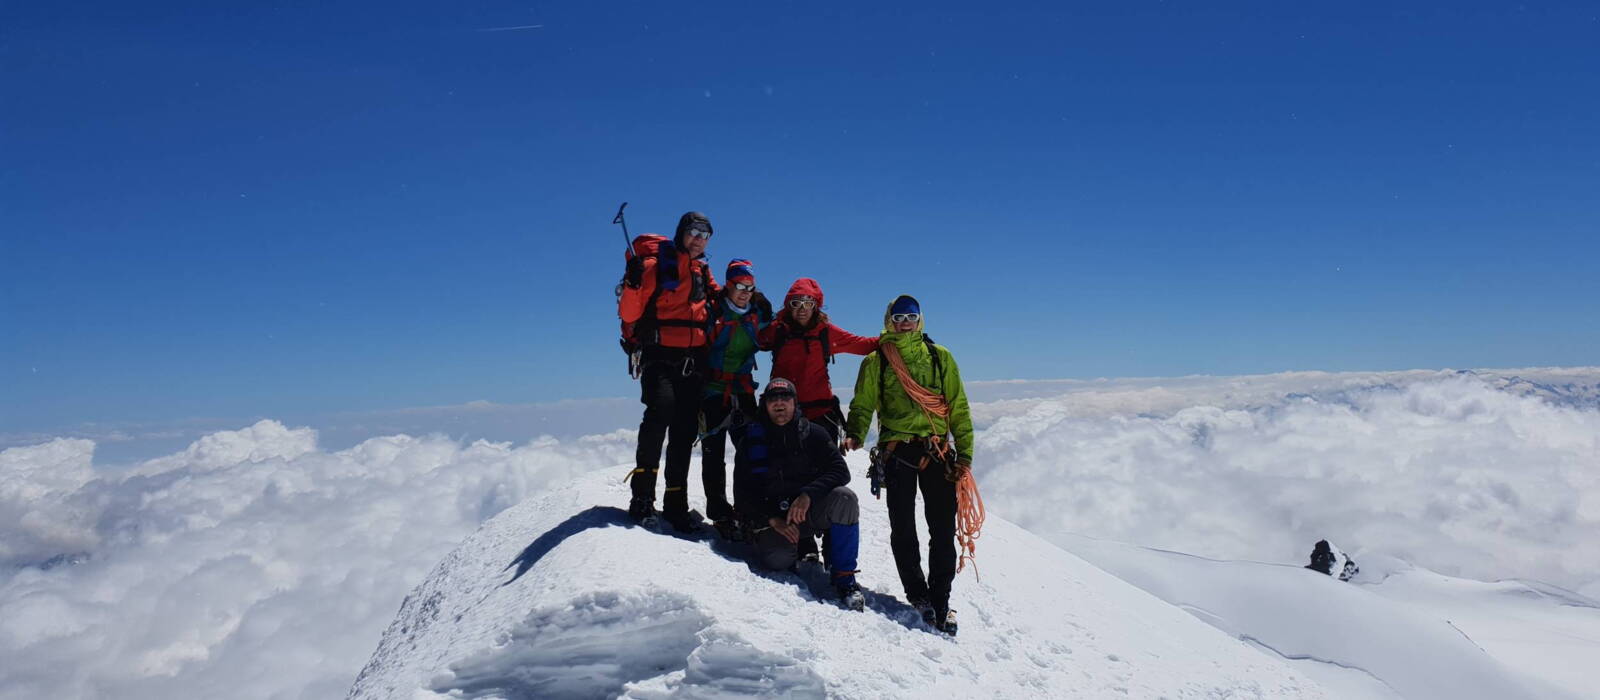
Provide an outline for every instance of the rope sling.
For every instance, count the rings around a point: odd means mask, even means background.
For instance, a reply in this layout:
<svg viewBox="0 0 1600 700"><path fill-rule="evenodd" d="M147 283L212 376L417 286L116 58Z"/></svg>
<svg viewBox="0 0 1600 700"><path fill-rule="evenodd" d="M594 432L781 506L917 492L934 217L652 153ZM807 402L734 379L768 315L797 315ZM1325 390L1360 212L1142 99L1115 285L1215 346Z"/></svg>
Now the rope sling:
<svg viewBox="0 0 1600 700"><path fill-rule="evenodd" d="M949 433L950 406L942 393L928 390L913 379L897 347L891 343L884 343L879 346L905 392L922 410L935 430L942 420L946 429L929 439L941 462L949 463L952 459L950 442L942 437ZM970 468L956 484L957 508L957 542L960 553L957 570L958 574L969 560L973 562L976 577L975 549L985 518L985 508Z"/></svg>

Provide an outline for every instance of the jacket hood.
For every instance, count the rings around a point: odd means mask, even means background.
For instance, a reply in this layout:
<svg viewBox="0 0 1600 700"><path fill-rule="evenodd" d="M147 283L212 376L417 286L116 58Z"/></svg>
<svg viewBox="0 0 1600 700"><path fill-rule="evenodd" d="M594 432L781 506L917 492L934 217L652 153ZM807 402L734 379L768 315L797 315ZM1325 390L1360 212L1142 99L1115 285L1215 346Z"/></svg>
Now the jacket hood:
<svg viewBox="0 0 1600 700"><path fill-rule="evenodd" d="M818 312L825 302L823 292L819 284L813 278L799 278L792 284L785 297L784 301L786 307L789 300L796 297L807 296L814 298L817 304Z"/></svg>
<svg viewBox="0 0 1600 700"><path fill-rule="evenodd" d="M673 238L674 245L681 249L683 248L684 238L688 230L696 223L702 223L707 231L714 231L708 217L703 213L696 211L685 212L681 217Z"/></svg>
<svg viewBox="0 0 1600 700"><path fill-rule="evenodd" d="M915 298L909 295L899 295L885 307L883 335L885 338L905 336L913 336L920 340L922 334L925 330L925 315L920 317L914 331L906 333L898 333L895 329L891 317L894 306L902 299L907 299L920 305Z"/></svg>

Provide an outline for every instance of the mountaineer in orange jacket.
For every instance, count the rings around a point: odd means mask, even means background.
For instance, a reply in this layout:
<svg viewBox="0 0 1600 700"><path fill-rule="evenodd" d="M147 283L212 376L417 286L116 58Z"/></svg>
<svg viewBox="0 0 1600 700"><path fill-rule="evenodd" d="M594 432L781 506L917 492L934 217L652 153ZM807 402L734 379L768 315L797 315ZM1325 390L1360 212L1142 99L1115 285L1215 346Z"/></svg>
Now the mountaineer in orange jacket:
<svg viewBox="0 0 1600 700"><path fill-rule="evenodd" d="M710 303L719 290L703 258L712 230L708 217L698 212L686 212L680 219L672 242L657 239L656 250L632 256L618 302L625 344L640 351L641 402L645 405L636 451L636 467L630 475L633 490L628 514L640 523L653 524L656 479L664 440L666 444L666 485L663 514L676 528L692 528L685 489L692 448L698 434L708 339L707 334ZM635 248L648 236L636 238Z"/></svg>

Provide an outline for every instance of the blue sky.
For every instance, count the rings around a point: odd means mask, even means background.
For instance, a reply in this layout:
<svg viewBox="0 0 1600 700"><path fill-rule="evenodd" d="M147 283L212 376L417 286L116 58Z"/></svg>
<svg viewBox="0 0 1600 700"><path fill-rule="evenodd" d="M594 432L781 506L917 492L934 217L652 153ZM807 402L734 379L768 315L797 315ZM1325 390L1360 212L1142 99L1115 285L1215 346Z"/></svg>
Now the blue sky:
<svg viewBox="0 0 1600 700"><path fill-rule="evenodd" d="M1600 341L1600 242L1600 11L1591 3L1342 4L1127 2L1067 5L667 3L293 3L252 7L161 3L9 3L0 21L0 430L47 430L80 423L376 410L483 400L511 403L631 395L616 337L613 295L623 244L610 216L627 199L633 232L668 229L687 208L712 216L714 270L736 255L754 259L762 288L779 295L797 275L818 277L841 326L870 332L896 292L923 298L932 336L954 349L968 377L981 379L1593 364ZM854 364L840 363L835 382L849 384Z"/></svg>

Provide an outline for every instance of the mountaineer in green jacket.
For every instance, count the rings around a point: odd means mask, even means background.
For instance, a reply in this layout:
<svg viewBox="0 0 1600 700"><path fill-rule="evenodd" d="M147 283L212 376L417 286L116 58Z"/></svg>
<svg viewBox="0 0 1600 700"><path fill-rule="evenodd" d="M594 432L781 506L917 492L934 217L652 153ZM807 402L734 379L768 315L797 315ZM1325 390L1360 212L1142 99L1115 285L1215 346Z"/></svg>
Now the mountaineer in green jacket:
<svg viewBox="0 0 1600 700"><path fill-rule="evenodd" d="M878 350L861 363L846 425L846 450L861 448L876 413L879 423L878 447L874 449L873 469L887 487L892 550L907 599L935 629L948 634L956 633L955 619L949 608L951 586L957 567L957 484L970 473L974 435L970 410L957 364L949 351L926 336L919 301L904 294L891 303L885 315L885 327ZM916 493L921 489L930 536L928 577L924 577L920 559L915 513Z"/></svg>

